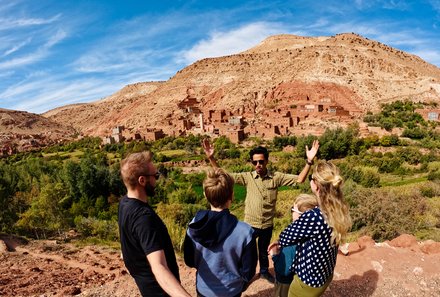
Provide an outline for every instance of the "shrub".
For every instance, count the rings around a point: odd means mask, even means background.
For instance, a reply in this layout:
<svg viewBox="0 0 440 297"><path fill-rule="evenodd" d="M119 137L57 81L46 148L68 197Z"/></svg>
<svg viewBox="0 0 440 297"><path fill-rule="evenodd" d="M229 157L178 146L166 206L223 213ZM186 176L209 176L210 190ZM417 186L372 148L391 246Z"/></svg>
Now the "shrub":
<svg viewBox="0 0 440 297"><path fill-rule="evenodd" d="M184 188L180 188L172 192L168 195L168 200L171 204L172 203L196 204L199 200L200 201L202 197L200 197L192 188L190 184L188 187Z"/></svg>
<svg viewBox="0 0 440 297"><path fill-rule="evenodd" d="M119 239L118 225L116 220L101 220L94 218L86 218L81 216L77 216L74 220L75 225L77 230L83 237L87 237L92 236L102 239L111 240L115 241Z"/></svg>
<svg viewBox="0 0 440 297"><path fill-rule="evenodd" d="M438 196L440 197L440 185L437 183L432 182L428 182L423 184L419 187L419 189L421 193L424 197L430 198Z"/></svg>
<svg viewBox="0 0 440 297"><path fill-rule="evenodd" d="M355 188L350 192L346 192L346 198L352 207L350 211L353 221L353 231L361 230L370 235L376 240L389 240L401 234L406 233L413 234L417 229L421 227L419 218L426 212L426 201L417 189L408 190L406 191L391 189L369 189Z"/></svg>
<svg viewBox="0 0 440 297"><path fill-rule="evenodd" d="M440 170L435 170L437 171L430 171L427 177L428 180L431 181L440 181Z"/></svg>
<svg viewBox="0 0 440 297"><path fill-rule="evenodd" d="M173 203L169 204L159 203L156 209L157 214L160 216L166 225L175 249L178 251L182 251L183 242L187 226L192 219L195 215L197 211L207 208L205 206L197 204L189 204Z"/></svg>

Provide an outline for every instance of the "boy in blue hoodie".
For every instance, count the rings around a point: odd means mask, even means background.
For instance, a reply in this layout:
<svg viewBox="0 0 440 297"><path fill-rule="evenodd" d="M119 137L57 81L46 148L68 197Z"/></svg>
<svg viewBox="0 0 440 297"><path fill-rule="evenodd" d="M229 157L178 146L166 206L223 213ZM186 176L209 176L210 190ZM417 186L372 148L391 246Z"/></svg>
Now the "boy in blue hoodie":
<svg viewBox="0 0 440 297"><path fill-rule="evenodd" d="M210 204L210 210L199 211L190 223L188 227L184 243L184 258L186 265L197 269L196 283L197 295L202 297L221 296L229 297L241 295L255 274L257 261L257 249L252 227L245 223L240 221L228 211L233 197L234 180L230 175L220 168L208 170L207 177L203 183L204 194Z"/></svg>

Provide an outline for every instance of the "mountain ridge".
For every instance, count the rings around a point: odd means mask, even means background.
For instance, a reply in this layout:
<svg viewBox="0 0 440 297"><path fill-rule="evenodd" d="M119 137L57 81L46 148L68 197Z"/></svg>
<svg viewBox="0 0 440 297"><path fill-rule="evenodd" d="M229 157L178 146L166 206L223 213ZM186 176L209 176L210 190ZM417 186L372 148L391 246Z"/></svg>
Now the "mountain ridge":
<svg viewBox="0 0 440 297"><path fill-rule="evenodd" d="M166 133L173 131L175 127L163 125L163 119L174 121L186 115L176 105L185 99L189 94L201 101L202 111L224 109L233 111L254 106L257 113L266 109L263 104L267 100L266 95L283 84L290 90L289 83L298 87L294 82L302 82L305 87L316 84L329 84L337 88L350 90L352 95L342 96L344 100L353 105L364 113L368 111L377 111L382 103L407 99L424 102L440 102L440 69L422 60L418 57L378 42L367 39L357 34L349 33L326 37L306 37L284 34L269 37L256 46L238 54L215 58L202 59L180 70L176 74L149 93L133 97L133 101L121 108L114 111L110 110L97 122L92 120L90 125L77 126L86 134L102 136L109 132L113 126L123 125L133 130L143 131L149 128L163 128ZM68 124L72 119L59 113L57 119L52 115L48 117L57 121L61 119ZM256 117L255 122L261 121Z"/></svg>
<svg viewBox="0 0 440 297"><path fill-rule="evenodd" d="M324 100L345 109L347 114L345 118L317 115L301 117L297 122L298 129L288 133L318 133L328 127L343 126L355 121L362 122L362 116L368 111L378 112L381 104L399 100L440 103L440 68L423 61L420 57L410 54L354 33L343 33L332 36L308 37L285 34L270 36L257 45L240 53L222 57L201 59L180 70L166 82L140 82L126 86L114 94L94 102L68 105L47 111L41 115L63 126L70 126L83 136L108 136L114 126L124 126L129 133L144 133L153 129L162 129L167 135L178 135L185 132L176 123L190 119L188 112L177 106L189 97L197 100L200 111L205 115L211 110L216 111L226 110L232 114L243 117L248 125L269 125L281 116L272 111L282 109L293 114L299 112L291 107L301 105L316 104Z"/></svg>

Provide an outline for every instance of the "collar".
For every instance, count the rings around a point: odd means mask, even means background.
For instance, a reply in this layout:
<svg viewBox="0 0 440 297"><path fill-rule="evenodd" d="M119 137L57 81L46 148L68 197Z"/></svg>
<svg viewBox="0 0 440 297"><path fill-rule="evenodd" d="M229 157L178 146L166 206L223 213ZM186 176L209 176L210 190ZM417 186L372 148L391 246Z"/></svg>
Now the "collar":
<svg viewBox="0 0 440 297"><path fill-rule="evenodd" d="M267 170L267 171L266 175L262 177L262 179L269 178L273 178L274 175L273 174L271 171ZM260 177L256 172L255 170L251 172L252 177L255 179L260 178Z"/></svg>

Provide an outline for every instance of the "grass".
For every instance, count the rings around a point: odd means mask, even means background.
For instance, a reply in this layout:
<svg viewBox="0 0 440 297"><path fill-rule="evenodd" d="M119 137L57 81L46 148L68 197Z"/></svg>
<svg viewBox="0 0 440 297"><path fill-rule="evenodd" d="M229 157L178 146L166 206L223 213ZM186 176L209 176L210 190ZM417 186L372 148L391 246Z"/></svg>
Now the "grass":
<svg viewBox="0 0 440 297"><path fill-rule="evenodd" d="M84 152L80 150L76 150L72 152L65 152L47 153L42 153L43 157L46 158L57 157L57 156L62 158L65 160L79 161L79 160L84 154Z"/></svg>
<svg viewBox="0 0 440 297"><path fill-rule="evenodd" d="M432 161L434 162L430 162L428 165L428 169L429 171L434 170L440 170L440 161Z"/></svg>
<svg viewBox="0 0 440 297"><path fill-rule="evenodd" d="M427 177L423 176L408 176L402 177L398 176L392 177L385 177L385 178L381 176L381 180L380 185L383 187L402 186L412 184L419 183L427 181Z"/></svg>
<svg viewBox="0 0 440 297"><path fill-rule="evenodd" d="M189 153L185 150L181 149L176 149L178 150L168 150L160 151L160 155L161 154L167 157L172 158L184 156L185 156Z"/></svg>
<svg viewBox="0 0 440 297"><path fill-rule="evenodd" d="M239 203L244 202L246 195L246 190L245 186L235 184L234 187L234 203ZM203 187L201 186L192 186L193 189L198 195L203 196Z"/></svg>

